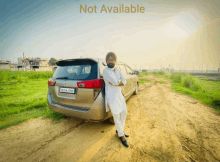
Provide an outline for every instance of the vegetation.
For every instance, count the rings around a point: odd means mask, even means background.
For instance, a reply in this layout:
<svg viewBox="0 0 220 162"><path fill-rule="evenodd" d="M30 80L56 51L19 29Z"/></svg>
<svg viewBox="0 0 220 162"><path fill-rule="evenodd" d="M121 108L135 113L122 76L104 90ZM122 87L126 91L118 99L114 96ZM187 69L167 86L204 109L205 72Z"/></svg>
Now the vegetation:
<svg viewBox="0 0 220 162"><path fill-rule="evenodd" d="M32 118L36 118L41 116L45 118L50 116L55 122L65 117L64 115L52 111L48 108L47 99L47 91L48 87L47 83L48 79L52 77L54 71L47 72L35 71L31 72L23 71L0 71L0 129L5 128L9 126L14 125ZM215 108L220 112L220 81L211 81L204 79L194 78L188 74L178 73L174 73L169 77L163 73L157 72L152 74L156 75L154 76L170 79L173 88L176 92L185 94L197 99L208 105L209 105ZM144 82L148 82L152 81L146 78L141 78L138 83L143 84ZM150 75L149 71L144 73L141 73L141 75ZM159 82L162 84L165 82Z"/></svg>
<svg viewBox="0 0 220 162"><path fill-rule="evenodd" d="M146 75L151 75L151 72L143 72L139 74L139 77L142 77Z"/></svg>
<svg viewBox="0 0 220 162"><path fill-rule="evenodd" d="M220 81L210 81L206 79L195 78L190 75L191 74L177 73L173 73L170 77L172 85L172 88L177 92L185 94L190 96L199 100L207 105L211 106L215 108L220 112L220 92L219 94L220 88Z"/></svg>
<svg viewBox="0 0 220 162"><path fill-rule="evenodd" d="M160 72L152 72L153 75L157 77L163 77L164 78L169 79L169 76L164 73L166 72L162 71L158 71Z"/></svg>
<svg viewBox="0 0 220 162"><path fill-rule="evenodd" d="M141 78L140 80L139 78L139 83L142 84L145 82L149 82L152 81L146 78Z"/></svg>
<svg viewBox="0 0 220 162"><path fill-rule="evenodd" d="M47 95L48 83L47 85L48 78L52 77L54 71L47 72L35 71L31 72L23 71L0 71L0 125L0 129L5 128L11 125L14 125L32 118L36 118L40 116L45 117L51 117L55 122L66 116L57 113L52 111L48 108L47 99Z"/></svg>
<svg viewBox="0 0 220 162"><path fill-rule="evenodd" d="M169 76L164 73L166 72L152 72L153 75L157 77L161 77L166 78L166 79L171 81L172 87L172 89L176 92L184 94L189 96L193 98L195 98L199 100L205 104L215 108L220 114L220 92L219 94L220 88L220 81L211 81L207 79L193 78L190 74L182 73L171 73L173 74ZM145 78L143 78L138 81L142 84L145 80L142 79L144 79L148 80ZM159 81L159 83L163 84L166 82L162 81ZM144 75L143 73L142 76Z"/></svg>
<svg viewBox="0 0 220 162"><path fill-rule="evenodd" d="M58 60L53 57L51 57L49 61L50 64L52 65L56 65L56 64Z"/></svg>
<svg viewBox="0 0 220 162"><path fill-rule="evenodd" d="M167 82L163 81L159 81L160 84L165 84Z"/></svg>

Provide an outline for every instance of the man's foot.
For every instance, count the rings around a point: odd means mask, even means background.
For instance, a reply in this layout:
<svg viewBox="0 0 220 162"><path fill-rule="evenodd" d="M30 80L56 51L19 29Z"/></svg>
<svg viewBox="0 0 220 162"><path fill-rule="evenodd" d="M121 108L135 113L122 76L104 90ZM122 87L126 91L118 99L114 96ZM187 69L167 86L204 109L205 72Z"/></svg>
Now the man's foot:
<svg viewBox="0 0 220 162"><path fill-rule="evenodd" d="M129 147L129 145L127 141L124 136L120 137L119 137L121 141L124 146Z"/></svg>
<svg viewBox="0 0 220 162"><path fill-rule="evenodd" d="M125 137L129 137L129 135L124 133ZM116 129L116 133L119 133L117 131Z"/></svg>

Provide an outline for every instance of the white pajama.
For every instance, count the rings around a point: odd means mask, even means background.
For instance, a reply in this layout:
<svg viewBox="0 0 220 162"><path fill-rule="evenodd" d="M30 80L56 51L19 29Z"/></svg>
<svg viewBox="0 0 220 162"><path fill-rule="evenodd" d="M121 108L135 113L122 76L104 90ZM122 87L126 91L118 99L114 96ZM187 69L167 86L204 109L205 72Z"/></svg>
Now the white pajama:
<svg viewBox="0 0 220 162"><path fill-rule="evenodd" d="M120 137L124 136L124 128L127 114L127 110L122 111L120 114L114 114L112 113L115 124L118 134L119 138Z"/></svg>
<svg viewBox="0 0 220 162"><path fill-rule="evenodd" d="M121 87L117 85L119 85L119 79L121 79L123 84L126 85L126 80L125 78L119 69L115 67L115 73L113 70L114 68L110 68L106 67L103 71L103 78L105 82L105 86L106 94L105 99L106 111L107 113L110 109L111 110L118 134L119 137L124 136L124 129L127 112L127 108L125 99L123 95L122 96Z"/></svg>

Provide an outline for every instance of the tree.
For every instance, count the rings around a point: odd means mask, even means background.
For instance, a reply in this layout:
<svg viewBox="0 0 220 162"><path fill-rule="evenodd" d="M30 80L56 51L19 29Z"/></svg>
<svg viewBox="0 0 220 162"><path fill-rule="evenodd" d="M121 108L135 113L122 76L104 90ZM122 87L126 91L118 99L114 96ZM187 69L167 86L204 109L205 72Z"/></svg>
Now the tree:
<svg viewBox="0 0 220 162"><path fill-rule="evenodd" d="M50 64L52 65L56 65L57 60L53 57L51 57L49 61Z"/></svg>

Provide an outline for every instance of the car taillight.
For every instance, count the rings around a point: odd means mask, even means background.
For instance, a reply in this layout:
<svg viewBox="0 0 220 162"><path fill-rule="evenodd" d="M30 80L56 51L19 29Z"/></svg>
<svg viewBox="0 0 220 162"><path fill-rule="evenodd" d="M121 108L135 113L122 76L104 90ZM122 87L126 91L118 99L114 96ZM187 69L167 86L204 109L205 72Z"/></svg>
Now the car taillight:
<svg viewBox="0 0 220 162"><path fill-rule="evenodd" d="M102 79L95 79L93 82L94 89L95 88L102 88L104 80Z"/></svg>
<svg viewBox="0 0 220 162"><path fill-rule="evenodd" d="M80 88L101 88L103 85L104 80L102 79L97 79L88 81L77 82L77 86Z"/></svg>
<svg viewBox="0 0 220 162"><path fill-rule="evenodd" d="M48 86L55 86L56 82L57 81L52 80L52 78L49 78L48 81Z"/></svg>

